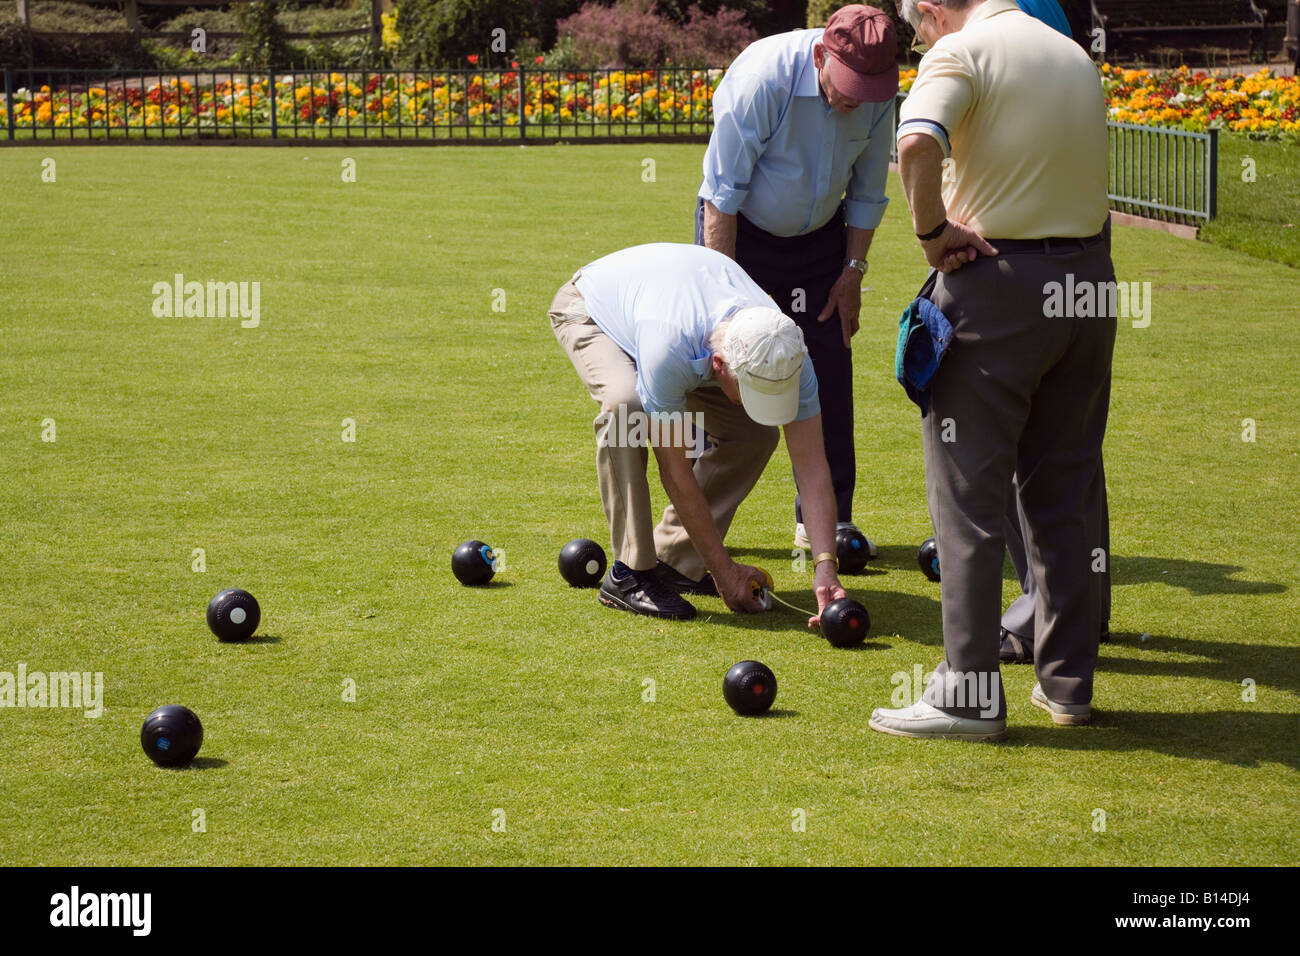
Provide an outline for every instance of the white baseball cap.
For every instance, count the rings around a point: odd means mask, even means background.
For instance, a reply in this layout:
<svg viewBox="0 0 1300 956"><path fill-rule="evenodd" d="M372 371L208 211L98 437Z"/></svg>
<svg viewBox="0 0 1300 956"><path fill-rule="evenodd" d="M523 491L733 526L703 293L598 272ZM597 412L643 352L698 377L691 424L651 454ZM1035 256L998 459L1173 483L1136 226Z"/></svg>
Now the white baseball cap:
<svg viewBox="0 0 1300 956"><path fill-rule="evenodd" d="M759 424L781 426L793 421L798 413L800 377L807 352L802 332L794 322L774 307L755 306L738 310L730 317L719 352L738 379L743 407L752 419Z"/></svg>

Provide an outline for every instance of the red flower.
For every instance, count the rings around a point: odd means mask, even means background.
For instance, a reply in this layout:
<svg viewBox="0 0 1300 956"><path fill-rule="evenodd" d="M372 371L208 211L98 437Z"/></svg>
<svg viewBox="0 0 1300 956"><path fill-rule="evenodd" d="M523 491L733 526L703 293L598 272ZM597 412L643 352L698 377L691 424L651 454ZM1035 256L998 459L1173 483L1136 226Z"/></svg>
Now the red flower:
<svg viewBox="0 0 1300 956"><path fill-rule="evenodd" d="M475 53L467 56L468 62L472 65L476 65L478 61L478 57Z"/></svg>
<svg viewBox="0 0 1300 956"><path fill-rule="evenodd" d="M535 57L535 63L540 64L544 62L544 58L541 54Z"/></svg>
<svg viewBox="0 0 1300 956"><path fill-rule="evenodd" d="M518 69L519 65L517 61L512 61L511 64L511 68L514 69Z"/></svg>

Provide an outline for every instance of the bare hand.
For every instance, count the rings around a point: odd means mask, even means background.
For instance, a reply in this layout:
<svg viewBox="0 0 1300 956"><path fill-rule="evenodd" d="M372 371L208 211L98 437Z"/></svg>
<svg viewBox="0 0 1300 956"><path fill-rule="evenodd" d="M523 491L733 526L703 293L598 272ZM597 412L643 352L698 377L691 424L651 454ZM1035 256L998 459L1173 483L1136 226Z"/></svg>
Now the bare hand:
<svg viewBox="0 0 1300 956"><path fill-rule="evenodd" d="M837 309L841 320L843 343L847 349L850 345L850 339L859 330L859 318L861 302L861 293L862 273L855 269L846 266L830 291L826 304L817 318L818 323L827 321Z"/></svg>
<svg viewBox="0 0 1300 956"><path fill-rule="evenodd" d="M720 595L731 610L748 613L760 613L764 611L763 605L754 595L755 582L762 584L766 576L764 571L756 567L732 563L730 567L721 572L713 571L714 577Z"/></svg>
<svg viewBox="0 0 1300 956"><path fill-rule="evenodd" d="M965 224L950 220L943 233L934 239L921 244L927 260L932 267L943 273L950 273L975 260L980 253L991 256L996 255L998 251L977 233Z"/></svg>
<svg viewBox="0 0 1300 956"><path fill-rule="evenodd" d="M827 561L818 565L815 572L814 591L818 604L818 615L809 619L808 624L810 629L820 628L820 615L830 603L841 598L847 597L847 593L839 581L832 562Z"/></svg>

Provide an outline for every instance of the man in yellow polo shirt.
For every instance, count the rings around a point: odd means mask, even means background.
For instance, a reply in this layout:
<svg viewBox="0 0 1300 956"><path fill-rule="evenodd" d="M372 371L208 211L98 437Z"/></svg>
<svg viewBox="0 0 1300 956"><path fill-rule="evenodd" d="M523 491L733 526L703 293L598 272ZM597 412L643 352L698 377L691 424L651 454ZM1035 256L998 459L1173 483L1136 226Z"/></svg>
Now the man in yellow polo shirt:
<svg viewBox="0 0 1300 956"><path fill-rule="evenodd" d="M923 292L953 324L952 344L932 380L930 409L923 419L927 489L943 572L941 587L945 658L920 700L909 708L873 711L871 728L904 736L997 739L1005 734L1005 705L998 660L1004 527L1014 475L1018 483L1030 569L1038 586L1034 660L1039 680L1030 699L1061 725L1089 721L1101 612L1096 550L1104 549L1101 462L1116 325L1113 309L1114 274L1109 249L1106 110L1097 71L1081 47L1019 9L1014 0L902 0L900 11L929 49L899 117L900 169L917 236L934 271ZM1092 307L1057 310L1060 289L1090 290Z"/></svg>

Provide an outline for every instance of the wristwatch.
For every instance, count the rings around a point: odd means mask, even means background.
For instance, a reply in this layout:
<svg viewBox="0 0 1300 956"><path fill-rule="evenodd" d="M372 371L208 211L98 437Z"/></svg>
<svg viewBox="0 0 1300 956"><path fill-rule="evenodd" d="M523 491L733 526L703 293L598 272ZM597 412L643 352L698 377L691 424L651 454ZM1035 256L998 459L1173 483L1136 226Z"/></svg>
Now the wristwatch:
<svg viewBox="0 0 1300 956"><path fill-rule="evenodd" d="M860 274L865 275L868 269L868 263L865 259L851 258L845 261L845 266L859 271Z"/></svg>

